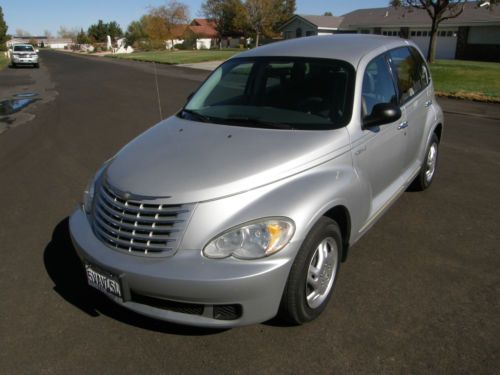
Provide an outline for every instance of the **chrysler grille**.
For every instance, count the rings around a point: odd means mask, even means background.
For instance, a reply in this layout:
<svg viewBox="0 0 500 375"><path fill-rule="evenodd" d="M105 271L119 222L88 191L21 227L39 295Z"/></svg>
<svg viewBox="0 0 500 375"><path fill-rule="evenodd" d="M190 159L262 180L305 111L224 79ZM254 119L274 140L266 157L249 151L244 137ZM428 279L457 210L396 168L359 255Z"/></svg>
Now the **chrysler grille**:
<svg viewBox="0 0 500 375"><path fill-rule="evenodd" d="M192 205L152 204L152 201L145 201L125 199L120 193L116 192L110 187L102 184L97 192L94 210L94 228L97 236L110 247L140 255L149 255L166 256L175 252L185 228L187 220L192 210Z"/></svg>

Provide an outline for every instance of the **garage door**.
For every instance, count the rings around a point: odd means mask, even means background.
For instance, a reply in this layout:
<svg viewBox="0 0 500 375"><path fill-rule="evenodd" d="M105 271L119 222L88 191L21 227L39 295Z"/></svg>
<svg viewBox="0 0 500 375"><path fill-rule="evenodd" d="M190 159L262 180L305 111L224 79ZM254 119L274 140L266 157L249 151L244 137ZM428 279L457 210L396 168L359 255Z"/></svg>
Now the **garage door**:
<svg viewBox="0 0 500 375"><path fill-rule="evenodd" d="M437 39L436 55L436 59L454 59L456 50L457 40L457 35L456 31L439 31ZM427 54L429 43L429 36L410 36L410 39L417 44L425 56L427 56Z"/></svg>

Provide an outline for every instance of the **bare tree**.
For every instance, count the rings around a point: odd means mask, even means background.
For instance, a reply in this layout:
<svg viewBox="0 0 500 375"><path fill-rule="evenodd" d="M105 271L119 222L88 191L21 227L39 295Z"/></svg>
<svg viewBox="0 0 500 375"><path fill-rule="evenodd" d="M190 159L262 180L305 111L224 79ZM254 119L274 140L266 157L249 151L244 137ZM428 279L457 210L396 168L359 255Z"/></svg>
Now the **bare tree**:
<svg viewBox="0 0 500 375"><path fill-rule="evenodd" d="M15 30L15 35L19 37L27 37L31 35L28 31L27 31L23 29L19 28Z"/></svg>
<svg viewBox="0 0 500 375"><path fill-rule="evenodd" d="M52 38L52 32L50 30L46 29L45 31L44 29L44 35L47 39Z"/></svg>
<svg viewBox="0 0 500 375"><path fill-rule="evenodd" d="M413 8L423 10L425 10L431 19L431 33L428 50L427 59L430 62L434 62L435 58L437 33L438 29L440 23L446 20L458 17L462 14L466 6L467 0L390 0L390 6L397 7L403 6L409 9ZM496 3L496 0L479 0L480 5L484 3L491 4Z"/></svg>
<svg viewBox="0 0 500 375"><path fill-rule="evenodd" d="M61 38L65 38L70 39L74 42L75 42L79 31L77 28L69 28L61 25L58 31L58 36Z"/></svg>

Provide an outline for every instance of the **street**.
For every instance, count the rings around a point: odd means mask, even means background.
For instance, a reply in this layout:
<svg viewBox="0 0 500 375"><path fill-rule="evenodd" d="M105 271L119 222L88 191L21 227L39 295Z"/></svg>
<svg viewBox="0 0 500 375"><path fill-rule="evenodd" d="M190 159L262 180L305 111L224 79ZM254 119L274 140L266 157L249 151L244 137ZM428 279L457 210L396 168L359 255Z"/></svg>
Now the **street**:
<svg viewBox="0 0 500 375"><path fill-rule="evenodd" d="M500 236L500 119L498 105L443 100L446 121L436 179L430 189L423 193L406 192L350 252L347 262L342 264L333 298L320 319L299 327L289 327L276 320L248 327L219 331L174 325L142 317L117 306L87 286L68 233L68 217L79 203L85 185L101 164L133 138L165 117L175 113L208 72L201 70L77 56L60 52L41 52L41 70L9 69L0 72L0 94L4 96L34 89L42 98L21 112L12 116L0 139L0 373L184 373L195 374L254 373L451 373L497 374L500 367L500 255L498 251ZM17 87L14 75L25 81Z"/></svg>

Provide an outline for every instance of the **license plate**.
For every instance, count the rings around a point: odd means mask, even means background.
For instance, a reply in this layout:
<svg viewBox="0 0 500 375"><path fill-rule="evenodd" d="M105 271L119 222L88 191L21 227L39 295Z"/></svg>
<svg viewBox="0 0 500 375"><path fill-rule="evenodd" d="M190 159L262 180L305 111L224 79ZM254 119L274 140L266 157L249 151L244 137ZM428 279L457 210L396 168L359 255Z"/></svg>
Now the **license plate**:
<svg viewBox="0 0 500 375"><path fill-rule="evenodd" d="M96 270L92 265L86 264L85 266L86 270L87 280L89 285L103 292L108 293L121 298L122 294L120 284L118 278L110 273L104 272L100 270Z"/></svg>

